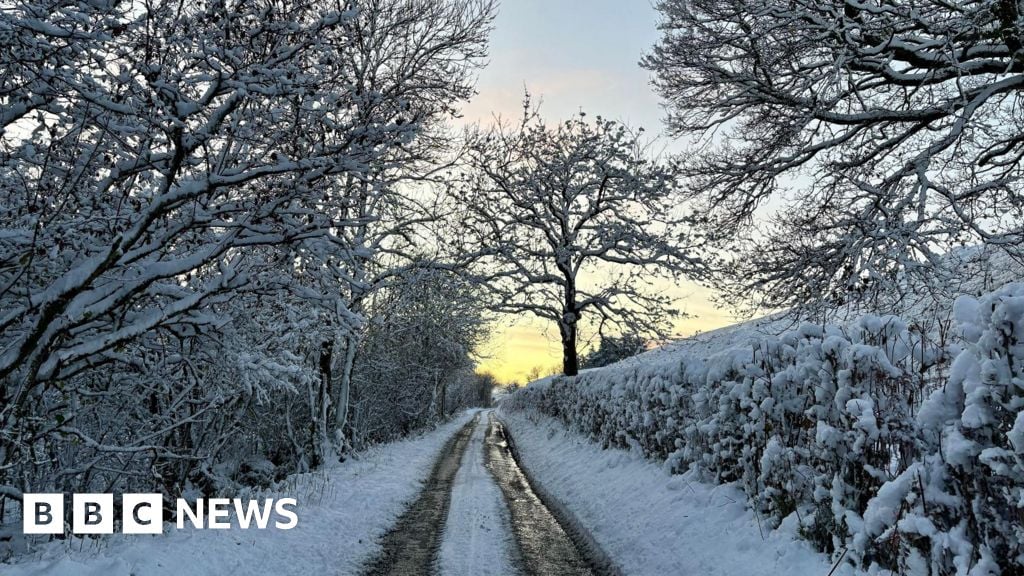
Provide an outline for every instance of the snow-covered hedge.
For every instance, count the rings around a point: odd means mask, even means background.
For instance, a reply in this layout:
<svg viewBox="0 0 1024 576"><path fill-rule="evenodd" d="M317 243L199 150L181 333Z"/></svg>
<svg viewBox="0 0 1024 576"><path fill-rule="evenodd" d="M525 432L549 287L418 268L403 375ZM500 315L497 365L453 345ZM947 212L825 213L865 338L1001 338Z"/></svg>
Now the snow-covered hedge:
<svg viewBox="0 0 1024 576"><path fill-rule="evenodd" d="M924 327L919 319L869 316L841 325L806 325L776 337L750 334L743 344L731 344L711 354L688 351L654 353L572 378L559 378L524 389L506 399L506 408L539 410L554 416L608 446L633 447L679 471L695 467L714 481L739 483L762 520L774 525L790 514L797 514L804 536L824 550L862 566L895 569L905 574L1024 574L1024 284L1012 284L980 298L960 297L954 307L952 332L940 321Z"/></svg>

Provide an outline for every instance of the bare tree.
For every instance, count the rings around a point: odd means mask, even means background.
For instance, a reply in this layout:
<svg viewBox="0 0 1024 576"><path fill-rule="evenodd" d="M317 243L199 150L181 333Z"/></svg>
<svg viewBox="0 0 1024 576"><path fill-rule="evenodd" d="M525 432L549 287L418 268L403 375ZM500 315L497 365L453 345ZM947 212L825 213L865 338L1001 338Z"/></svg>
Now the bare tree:
<svg viewBox="0 0 1024 576"><path fill-rule="evenodd" d="M656 73L656 85L670 108L669 128L700 143L685 169L693 190L705 201L708 228L734 236L728 245L741 251L730 272L732 296L759 296L766 307L791 306L828 299L835 303L900 289L908 277L935 270L938 255L966 242L1001 247L1020 259L1022 242L1021 160L1024 155L1024 121L1019 111L1024 68L1020 3L1014 0L881 2L794 0L665 0L660 2L662 39L642 64ZM764 225L759 231L747 225L761 207Z"/></svg>
<svg viewBox="0 0 1024 576"><path fill-rule="evenodd" d="M557 324L561 338L564 372L570 376L578 372L577 339L581 322L591 322L599 332L608 329L653 336L665 336L674 313L669 297L649 288L653 277L703 277L707 267L695 251L702 240L688 231L689 217L678 204L676 166L653 161L637 137L621 124L598 117L593 123L581 116L549 127L533 114L527 112L519 125L470 134L469 175L460 193L464 214L458 225L463 228L461 242L483 247L486 254L478 263L493 297L495 310L508 313L530 313Z"/></svg>

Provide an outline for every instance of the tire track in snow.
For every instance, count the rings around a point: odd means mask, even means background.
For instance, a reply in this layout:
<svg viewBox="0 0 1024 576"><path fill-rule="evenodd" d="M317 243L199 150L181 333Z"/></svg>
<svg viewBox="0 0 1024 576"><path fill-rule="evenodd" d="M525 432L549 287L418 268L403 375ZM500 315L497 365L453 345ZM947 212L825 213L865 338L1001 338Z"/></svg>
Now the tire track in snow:
<svg viewBox="0 0 1024 576"><path fill-rule="evenodd" d="M443 449L420 495L385 536L381 553L366 569L365 576L424 576L430 574L473 575L603 576L619 572L582 529L574 524L556 503L540 498L517 461L511 441L502 425L489 410L485 420L477 416L450 439ZM471 457L464 457L468 448Z"/></svg>
<svg viewBox="0 0 1024 576"><path fill-rule="evenodd" d="M480 419L478 414L449 440L442 449L439 457L419 496L398 520L396 524L384 537L381 554L367 566L366 576L420 576L435 573L435 561L441 538L441 528L444 524L450 504L453 482L461 463L462 458L477 423Z"/></svg>

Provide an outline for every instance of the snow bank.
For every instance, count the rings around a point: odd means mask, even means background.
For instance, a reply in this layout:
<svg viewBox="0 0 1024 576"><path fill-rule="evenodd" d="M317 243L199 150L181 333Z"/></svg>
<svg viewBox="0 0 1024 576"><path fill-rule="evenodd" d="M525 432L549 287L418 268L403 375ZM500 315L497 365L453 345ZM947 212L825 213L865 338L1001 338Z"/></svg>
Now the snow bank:
<svg viewBox="0 0 1024 576"><path fill-rule="evenodd" d="M702 482L694 472L674 476L636 451L616 449L605 450L548 417L529 413L503 411L503 418L517 446L521 462L536 483L573 512L575 519L587 529L606 553L615 560L626 575L695 574L706 576L775 576L781 574L796 576L826 576L833 567L828 558L797 538L793 521L776 530L759 529L758 520L746 506L743 493L736 485L714 485ZM835 575L848 575L857 573L849 566L840 566Z"/></svg>
<svg viewBox="0 0 1024 576"><path fill-rule="evenodd" d="M722 331L721 341L705 336L691 347L684 343L619 364L531 386L508 397L503 404L507 409L533 410L553 416L605 446L629 448L689 478L736 486L765 527L791 526L817 548L854 565L911 574L994 574L1024 567L1024 357L1024 284L1012 284L980 298L962 297L953 308L953 326L939 322L926 329L922 319L867 315L839 325L804 325L775 337L740 328Z"/></svg>
<svg viewBox="0 0 1024 576"><path fill-rule="evenodd" d="M15 565L0 564L0 572L6 576L129 576L137 574L152 576L188 574L192 576L214 576L271 574L278 576L320 574L358 574L361 564L378 551L378 540L395 521L410 500L416 496L440 449L451 435L473 416L468 412L435 430L421 436L375 447L321 474L306 474L294 478L278 495L298 498L299 525L293 530L201 530L176 530L169 524L165 535L149 537L116 535L87 544L77 540L65 546L54 542Z"/></svg>

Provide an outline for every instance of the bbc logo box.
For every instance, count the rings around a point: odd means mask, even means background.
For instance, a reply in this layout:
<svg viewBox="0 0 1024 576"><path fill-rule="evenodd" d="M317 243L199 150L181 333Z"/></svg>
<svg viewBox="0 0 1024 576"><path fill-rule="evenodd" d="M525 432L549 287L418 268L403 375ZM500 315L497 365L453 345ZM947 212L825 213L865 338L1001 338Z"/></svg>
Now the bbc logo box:
<svg viewBox="0 0 1024 576"><path fill-rule="evenodd" d="M25 493L23 497L23 533L28 534L63 534L64 500L64 495L59 493L55 494L49 493L31 494Z"/></svg>
<svg viewBox="0 0 1024 576"><path fill-rule="evenodd" d="M114 532L114 521L116 513L113 494L73 494L71 499L72 513L72 533L77 534L110 534ZM64 517L65 495L60 493L32 494L25 493L23 497L23 533L28 534L60 534L64 532ZM123 494L122 499L121 532L128 534L160 534L163 530L163 500L161 494Z"/></svg>
<svg viewBox="0 0 1024 576"><path fill-rule="evenodd" d="M290 530L298 525L298 516L294 508L297 504L296 498L249 500L221 498L197 499L194 505L179 497L176 506L176 527L182 530L189 521L195 529L227 529L233 526L231 518L233 512L235 523L240 529L267 529L271 524L271 520L276 517L272 525L275 529ZM109 534L114 532L117 512L113 494L71 494L71 532L76 535ZM66 530L64 526L66 495L53 493L24 493L23 498L23 533L28 534L62 534ZM164 529L163 514L164 497L158 494L123 494L121 498L121 531L126 534L162 534Z"/></svg>

